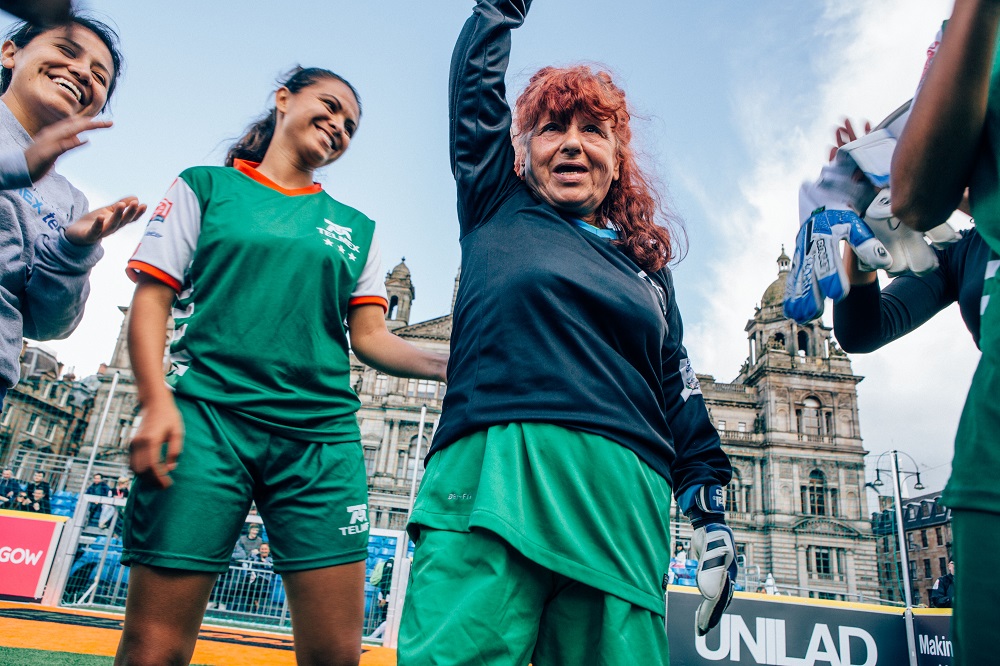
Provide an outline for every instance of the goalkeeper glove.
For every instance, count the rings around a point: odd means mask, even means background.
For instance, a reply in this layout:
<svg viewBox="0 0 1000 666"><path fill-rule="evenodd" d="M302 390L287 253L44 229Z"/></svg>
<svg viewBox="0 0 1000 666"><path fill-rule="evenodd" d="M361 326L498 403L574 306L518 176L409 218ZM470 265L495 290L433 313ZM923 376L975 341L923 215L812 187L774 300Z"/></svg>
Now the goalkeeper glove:
<svg viewBox="0 0 1000 666"><path fill-rule="evenodd" d="M738 570L735 555L735 542L732 530L725 524L722 486L697 486L688 490L677 501L691 521L695 529L691 545L692 554L698 561L696 581L703 600L696 612L695 625L697 636L703 636L718 624L732 597Z"/></svg>

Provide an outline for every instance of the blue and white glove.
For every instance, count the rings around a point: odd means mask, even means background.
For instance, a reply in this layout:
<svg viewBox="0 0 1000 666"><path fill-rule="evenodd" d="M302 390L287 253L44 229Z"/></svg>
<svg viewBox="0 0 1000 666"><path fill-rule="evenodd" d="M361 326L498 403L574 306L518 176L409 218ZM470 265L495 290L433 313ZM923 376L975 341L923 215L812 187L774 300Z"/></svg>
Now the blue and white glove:
<svg viewBox="0 0 1000 666"><path fill-rule="evenodd" d="M678 504L691 521L694 531L691 546L692 555L698 560L696 579L699 590L704 599L696 612L695 625L697 636L704 636L717 625L731 600L738 571L735 554L735 540L731 529L725 524L723 491L720 485L694 487L687 490L678 500Z"/></svg>
<svg viewBox="0 0 1000 666"><path fill-rule="evenodd" d="M854 213L849 210L828 209L821 207L812 212L800 227L785 290L784 312L787 317L804 324L822 316L826 297L838 301L848 294L849 284L840 251L840 240L847 240L861 261L871 268L887 268L892 260L882 243L877 239L869 227Z"/></svg>

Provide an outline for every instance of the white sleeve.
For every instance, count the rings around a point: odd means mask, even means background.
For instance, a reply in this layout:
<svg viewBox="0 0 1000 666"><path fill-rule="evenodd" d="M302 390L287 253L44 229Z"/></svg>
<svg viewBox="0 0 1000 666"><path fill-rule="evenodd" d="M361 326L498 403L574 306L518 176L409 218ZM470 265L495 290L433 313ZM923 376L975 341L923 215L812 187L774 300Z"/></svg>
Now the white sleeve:
<svg viewBox="0 0 1000 666"><path fill-rule="evenodd" d="M387 313L388 309L388 300L382 271L380 251L377 235L373 235L365 266L351 295L349 305L351 307L369 304L379 304Z"/></svg>
<svg viewBox="0 0 1000 666"><path fill-rule="evenodd" d="M201 206L195 193L182 178L177 178L154 211L147 225L145 234L127 266L127 273L134 282L140 272L151 276L180 292L192 261L200 232L201 220Z"/></svg>

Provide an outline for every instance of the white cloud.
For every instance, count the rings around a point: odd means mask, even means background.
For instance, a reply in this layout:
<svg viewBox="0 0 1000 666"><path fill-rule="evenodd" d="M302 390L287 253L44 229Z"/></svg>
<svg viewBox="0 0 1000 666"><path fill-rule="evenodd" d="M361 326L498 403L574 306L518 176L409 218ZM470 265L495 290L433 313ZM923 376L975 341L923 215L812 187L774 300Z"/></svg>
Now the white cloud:
<svg viewBox="0 0 1000 666"><path fill-rule="evenodd" d="M726 240L707 270L701 297L711 305L701 321L689 326L687 338L699 357L700 368L731 380L746 356L746 342L733 340L732 331L741 330L767 285L776 278L776 259L781 244L791 251L797 226L797 191L801 182L815 177L833 140L833 127L844 115L878 121L911 96L925 60L925 51L950 7L927 0L895 0L877 3L830 1L815 40L813 91L806 91L815 102L814 109L788 108L775 103L787 82L762 78L760 68L748 62L745 83L734 92L732 125L742 128L748 153L755 156L733 197L719 201L720 187L709 193L702 187L689 187ZM867 376L859 387L862 432L867 449L877 453L893 447L911 453L922 465L937 468L924 479L929 488L941 488L947 478L955 429L978 354L954 307L916 332L876 353L852 357L855 373Z"/></svg>

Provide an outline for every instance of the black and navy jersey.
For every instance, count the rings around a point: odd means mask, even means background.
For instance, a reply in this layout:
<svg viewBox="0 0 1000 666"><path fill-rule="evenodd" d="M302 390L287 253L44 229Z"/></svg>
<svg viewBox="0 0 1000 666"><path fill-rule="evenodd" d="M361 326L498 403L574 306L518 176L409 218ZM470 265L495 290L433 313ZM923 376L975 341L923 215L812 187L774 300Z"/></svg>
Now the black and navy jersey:
<svg viewBox="0 0 1000 666"><path fill-rule="evenodd" d="M510 139L511 113L505 98L504 77L508 63L511 30L522 23L529 1L480 2L459 37L452 63L450 83L450 142L453 172L457 182L462 268L453 320L452 347L442 416L429 456L466 435L501 423L544 422L597 434L626 446L669 481L677 494L696 484L727 484L732 471L710 418L682 341L683 329L669 269L649 274L610 239L586 231L535 196L514 172L514 150Z"/></svg>

